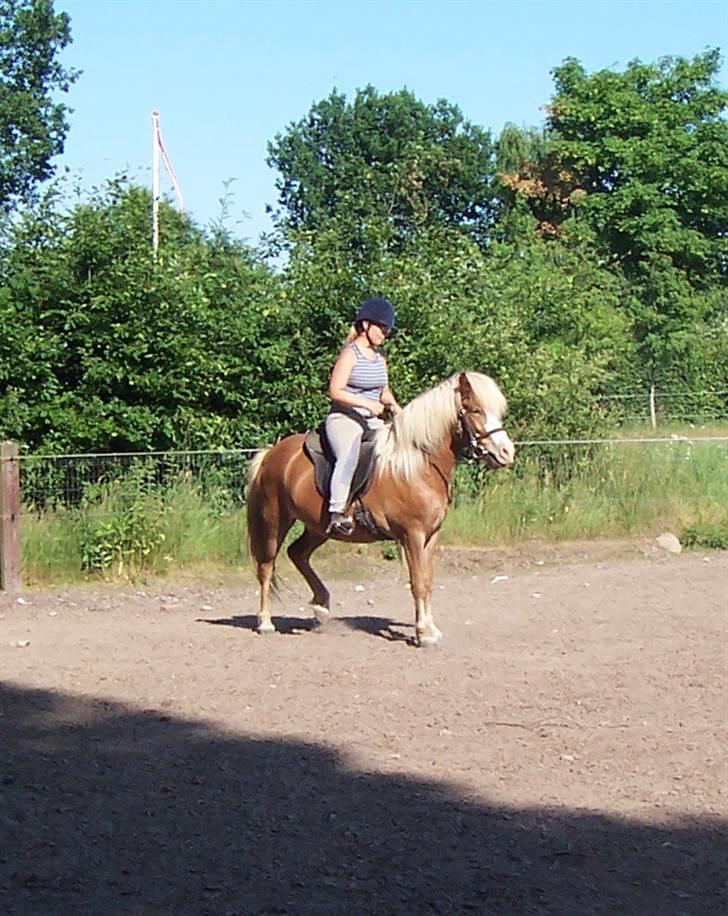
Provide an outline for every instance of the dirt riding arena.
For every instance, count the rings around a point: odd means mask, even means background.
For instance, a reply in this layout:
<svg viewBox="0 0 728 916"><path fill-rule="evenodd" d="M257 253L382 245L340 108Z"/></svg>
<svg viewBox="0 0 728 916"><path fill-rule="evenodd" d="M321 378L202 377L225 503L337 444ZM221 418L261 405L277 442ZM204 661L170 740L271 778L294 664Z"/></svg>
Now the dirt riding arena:
<svg viewBox="0 0 728 916"><path fill-rule="evenodd" d="M435 619L445 636L437 650L413 648L413 617L405 580L396 561L331 582L335 620L314 632L298 579L286 570L277 636L254 633L255 589L249 578L235 585L139 585L120 590L89 588L0 598L0 901L5 914L144 914L531 914L697 914L727 913L726 623L728 616L728 556L717 553L674 556L650 550L615 553L590 549L568 555L476 553L440 558L435 587Z"/></svg>

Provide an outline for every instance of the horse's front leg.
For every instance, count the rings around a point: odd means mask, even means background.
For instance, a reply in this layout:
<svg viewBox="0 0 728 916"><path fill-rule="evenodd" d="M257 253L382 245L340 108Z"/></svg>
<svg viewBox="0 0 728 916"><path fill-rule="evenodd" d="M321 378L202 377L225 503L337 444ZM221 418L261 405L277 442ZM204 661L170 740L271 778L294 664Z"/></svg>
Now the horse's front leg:
<svg viewBox="0 0 728 916"><path fill-rule="evenodd" d="M441 637L441 633L434 626L428 616L428 578L431 591L431 563L428 564L427 554L428 554L424 533L419 531L409 533L403 537L402 542L408 566L411 590L415 607L415 636L416 644L422 648L435 646Z"/></svg>
<svg viewBox="0 0 728 916"><path fill-rule="evenodd" d="M437 643L442 637L442 633L434 623L432 608L432 594L433 582L434 560L437 542L439 537L439 531L436 531L427 542L424 549L425 583L426 596L425 619L425 623L429 634Z"/></svg>

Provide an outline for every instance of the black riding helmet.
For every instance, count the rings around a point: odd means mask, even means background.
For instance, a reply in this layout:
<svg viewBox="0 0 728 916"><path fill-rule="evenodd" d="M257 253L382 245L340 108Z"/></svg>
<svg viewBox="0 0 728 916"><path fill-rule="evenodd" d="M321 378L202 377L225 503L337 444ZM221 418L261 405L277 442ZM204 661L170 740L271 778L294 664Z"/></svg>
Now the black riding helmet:
<svg viewBox="0 0 728 916"><path fill-rule="evenodd" d="M366 320L385 326L390 332L396 328L394 308L390 301L384 298L367 298L360 306L355 317L355 324Z"/></svg>

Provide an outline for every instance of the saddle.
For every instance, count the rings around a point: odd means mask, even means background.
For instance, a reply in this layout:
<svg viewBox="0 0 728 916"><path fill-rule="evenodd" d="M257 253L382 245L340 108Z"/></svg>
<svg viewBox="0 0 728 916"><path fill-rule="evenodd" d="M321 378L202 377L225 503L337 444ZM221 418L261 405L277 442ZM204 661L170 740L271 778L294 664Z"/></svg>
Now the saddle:
<svg viewBox="0 0 728 916"><path fill-rule="evenodd" d="M309 431L305 437L303 445L304 452L313 463L316 489L324 499L328 501L329 491L329 486L333 468L333 456L323 426L319 429ZM361 444L359 458L352 482L349 498L349 503L364 495L371 483L375 470L374 435L372 431L368 430L364 432Z"/></svg>

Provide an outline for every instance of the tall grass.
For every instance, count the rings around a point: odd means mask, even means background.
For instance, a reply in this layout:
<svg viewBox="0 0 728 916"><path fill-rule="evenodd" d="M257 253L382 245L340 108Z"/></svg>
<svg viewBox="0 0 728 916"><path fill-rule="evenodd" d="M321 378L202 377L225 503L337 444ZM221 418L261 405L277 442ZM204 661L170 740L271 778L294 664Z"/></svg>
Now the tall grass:
<svg viewBox="0 0 728 916"><path fill-rule="evenodd" d="M148 574L158 575L173 571L235 568L247 563L245 512L239 502L220 489L210 489L186 477L163 487L144 486L139 474L131 474L128 478L98 487L77 508L52 507L41 512L25 511L22 523L22 550L23 580L28 584L51 584L82 581L89 578L115 578L121 576L132 579Z"/></svg>
<svg viewBox="0 0 728 916"><path fill-rule="evenodd" d="M668 529L683 537L686 543L719 545L728 542L728 444L679 441L668 443L522 447L513 471L490 472L467 463L458 469L454 503L444 527L443 542L450 545L505 546L536 538L551 541L652 536ZM23 520L23 577L27 584L55 584L92 578L237 569L247 564L245 513L237 494L214 480L213 485L184 476L166 482L163 487L146 485L144 475L133 475L95 489L75 508L51 507L39 512L26 511Z"/></svg>
<svg viewBox="0 0 728 916"><path fill-rule="evenodd" d="M646 536L668 528L680 535L688 526L703 525L728 528L728 446L724 443L695 444L680 440L670 443L575 446L523 446L514 472L490 474L476 494L466 466L460 473L455 504L447 520L443 537L450 544L478 544L507 545L535 537L552 541L606 537ZM558 448L564 449L561 455L548 454Z"/></svg>

